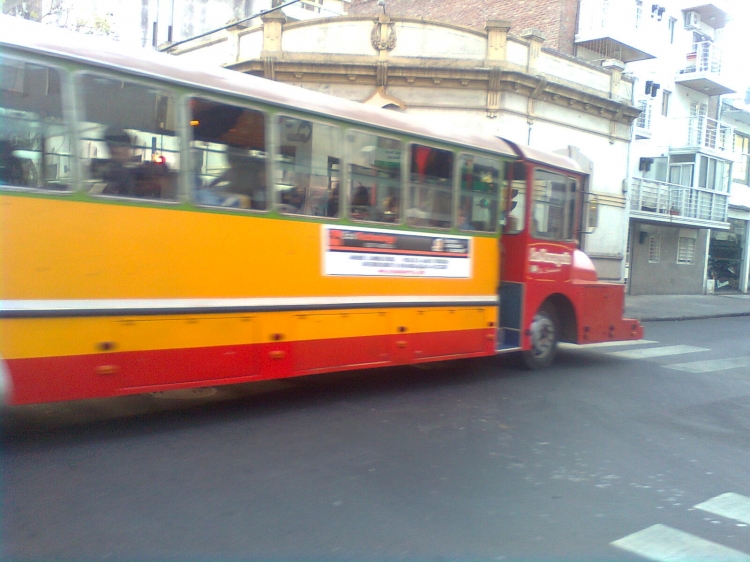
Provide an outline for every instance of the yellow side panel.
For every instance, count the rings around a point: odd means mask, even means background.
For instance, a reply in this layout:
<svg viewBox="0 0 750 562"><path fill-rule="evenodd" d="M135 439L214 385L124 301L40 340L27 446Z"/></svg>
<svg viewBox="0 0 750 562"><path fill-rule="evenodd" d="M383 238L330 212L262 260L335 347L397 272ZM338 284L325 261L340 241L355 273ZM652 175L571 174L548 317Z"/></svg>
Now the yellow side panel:
<svg viewBox="0 0 750 562"><path fill-rule="evenodd" d="M8 359L53 356L84 355L104 351L99 345L114 340L114 326L111 318L52 318L50 319L5 319L0 322L0 342L3 358Z"/></svg>
<svg viewBox="0 0 750 562"><path fill-rule="evenodd" d="M384 312L373 312L308 314L295 316L292 340L316 340L334 338L377 336L387 334L391 332L389 324L389 315Z"/></svg>
<svg viewBox="0 0 750 562"><path fill-rule="evenodd" d="M487 327L484 321L484 309L465 309L454 309L420 310L414 319L414 327L411 331L419 333L438 331L461 330L468 330Z"/></svg>
<svg viewBox="0 0 750 562"><path fill-rule="evenodd" d="M0 290L3 299L95 299L223 297L349 296L366 295L494 295L498 282L498 239L478 237L472 239L472 276L468 279L322 276L321 224L299 220L287 220L241 214L229 214L136 206L103 202L97 203L27 197L4 194L0 196L0 268L2 275Z"/></svg>
<svg viewBox="0 0 750 562"><path fill-rule="evenodd" d="M116 351L137 351L179 348L194 348L249 344L258 339L254 333L253 317L193 317L191 318L155 319L125 320L117 321L115 331Z"/></svg>

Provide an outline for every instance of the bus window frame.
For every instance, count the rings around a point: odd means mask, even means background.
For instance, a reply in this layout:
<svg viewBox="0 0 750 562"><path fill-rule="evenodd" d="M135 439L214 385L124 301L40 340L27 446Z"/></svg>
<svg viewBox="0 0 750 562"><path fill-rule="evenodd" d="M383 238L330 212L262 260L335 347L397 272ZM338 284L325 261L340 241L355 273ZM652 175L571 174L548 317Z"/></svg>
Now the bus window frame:
<svg viewBox="0 0 750 562"><path fill-rule="evenodd" d="M502 210L504 223L502 226L502 235L516 236L527 231L529 220L530 205L529 204L529 165L526 160L514 159L508 159L506 162L506 168L503 182L507 184L505 188L505 194L503 198L506 210ZM512 205L515 198L513 195L513 182L522 182L523 186L523 193L519 193L520 197L519 201L523 206L521 210L520 216L522 220L521 224L511 228L512 223L511 220L517 222L518 215L511 213L515 209ZM523 170L522 177L516 179L514 171L515 167Z"/></svg>
<svg viewBox="0 0 750 562"><path fill-rule="evenodd" d="M345 153L339 182L340 186L339 194L340 198L340 205L345 204L345 214L339 213L339 219L344 218L353 222L390 227L405 225L405 212L403 208L407 186L405 166L408 166L408 147L411 141L406 141L396 135L384 135L363 127L352 126L345 129L344 138L344 145ZM370 135L399 142L401 146L401 157L399 163L399 173L398 177L400 194L398 220L394 222L389 222L367 219L356 219L351 217L351 199L350 195L351 169L353 162L353 146L349 143L347 136L352 133ZM391 132L384 128L383 132Z"/></svg>
<svg viewBox="0 0 750 562"><path fill-rule="evenodd" d="M45 56L39 56L34 53L21 52L14 50L2 55L2 59L32 64L54 70L58 73L60 81L60 110L63 122L66 126L71 145L70 157L71 165L70 184L68 189L46 189L42 187L5 184L0 184L0 192L16 192L31 193L49 196L55 196L68 197L83 190L83 177L79 151L78 116L78 100L76 96L75 79L76 71L71 72L64 64L58 64L65 59ZM42 173L37 169L38 174Z"/></svg>
<svg viewBox="0 0 750 562"><path fill-rule="evenodd" d="M181 184L184 200L199 208L241 213L262 214L267 214L275 209L272 193L273 186L271 182L274 172L274 151L275 141L272 135L274 131L270 124L276 115L267 109L240 99L217 96L211 91L194 89L182 95L181 107L184 131L183 136L185 140L183 157L187 164L180 169L183 177ZM222 104L261 113L264 118L266 193L266 209L260 209L244 208L210 204L199 202L196 197L196 189L193 181L194 167L193 157L194 151L192 145L195 140L191 124L192 114L190 103L191 99L200 99L218 104Z"/></svg>
<svg viewBox="0 0 750 562"><path fill-rule="evenodd" d="M271 171L273 175L270 180L271 186L270 199L272 203L269 208L282 216L325 221L339 221L345 216L341 211L343 205L348 205L348 198L342 198L341 187L347 163L346 156L345 135L348 129L343 121L321 119L318 114L313 113L298 115L293 112L286 111L284 107L278 107L278 111L271 112L273 120L272 133L272 145L273 149ZM337 217L332 217L302 213L297 213L285 211L281 208L282 204L277 196L281 192L276 189L276 177L280 163L282 141L280 133L280 119L284 117L331 127L338 131L337 148L339 163L339 212Z"/></svg>
<svg viewBox="0 0 750 562"><path fill-rule="evenodd" d="M571 174L564 170L536 165L532 167L533 174L530 182L527 181L528 196L526 201L529 203L527 213L528 220L527 225L531 238L541 241L575 243L578 232L576 225L577 218L580 212L578 199L580 195L581 178ZM543 171L548 173L555 174L565 179L565 197L563 205L564 212L563 221L563 230L565 227L566 218L568 223L570 236L569 238L557 238L540 236L536 231L534 213L537 203L535 197L536 188L535 183L537 176L537 171ZM573 204L573 211L572 216L569 216L568 209L568 205L572 200ZM576 191L571 190L571 180L576 186ZM570 194L575 194L572 198Z"/></svg>
<svg viewBox="0 0 750 562"><path fill-rule="evenodd" d="M454 229L457 211L456 208L457 189L456 185L457 179L456 163L457 157L461 151L461 147L455 146L448 148L442 146L438 143L423 142L418 139L410 138L406 143L405 157L406 161L405 179L404 183L407 206L403 209L403 224L412 229L417 230L433 230L446 231ZM412 209L417 207L410 207L413 184L415 183L412 178L412 159L413 147L416 145L452 154L451 172L448 184L451 190L451 211L447 226L437 226L429 224L423 225L415 225L409 224L409 218L408 213ZM434 218L430 217L425 220L431 221ZM424 184L428 186L431 184Z"/></svg>
<svg viewBox="0 0 750 562"><path fill-rule="evenodd" d="M452 222L451 220L452 227L462 233L470 235L497 235L500 230L501 204L503 193L502 182L503 184L505 173L505 159L497 155L484 154L480 152L474 152L463 149L459 149L454 157L454 161L460 165L454 166L454 204ZM495 212L494 229L489 230L461 229L458 218L461 210L461 201L464 194L462 187L462 160L466 155L477 159L488 160L494 163L497 176L494 181L495 185L494 191L492 195L495 199ZM467 196L471 192L467 191ZM478 164L485 167L484 164Z"/></svg>
<svg viewBox="0 0 750 562"><path fill-rule="evenodd" d="M75 71L71 76L71 84L74 94L75 120L75 135L80 192L97 201L116 201L134 203L145 205L177 206L184 203L183 185L185 172L185 165L183 161L187 146L185 133L182 121L188 116L181 111L182 100L186 97L178 83L165 80L155 79L150 80L136 73L119 72L89 64L86 68ZM84 157L79 148L84 139L81 133L81 126L84 121L85 107L83 95L78 93L82 90L79 78L86 76L97 76L118 81L131 83L156 90L165 90L171 94L175 108L175 119L174 136L178 141L178 148L174 153L180 157L180 164L174 170L176 174L176 188L175 195L172 199L91 193L86 187L91 177L83 161Z"/></svg>

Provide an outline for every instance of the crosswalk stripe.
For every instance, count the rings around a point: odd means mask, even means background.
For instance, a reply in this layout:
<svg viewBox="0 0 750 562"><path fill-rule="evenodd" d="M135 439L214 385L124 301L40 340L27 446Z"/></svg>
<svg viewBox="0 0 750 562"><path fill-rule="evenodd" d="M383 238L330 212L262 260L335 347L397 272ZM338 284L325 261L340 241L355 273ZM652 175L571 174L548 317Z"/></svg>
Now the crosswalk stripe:
<svg viewBox="0 0 750 562"><path fill-rule="evenodd" d="M750 524L750 498L736 493L725 493L699 504L695 505L694 507L722 517L739 521L743 523Z"/></svg>
<svg viewBox="0 0 750 562"><path fill-rule="evenodd" d="M741 367L750 367L750 357L737 357L730 358L692 362L664 365L664 367L672 369L694 373L710 372Z"/></svg>
<svg viewBox="0 0 750 562"><path fill-rule="evenodd" d="M638 349L616 352L612 352L611 355L625 358L634 359L648 358L681 354L703 351L709 351L705 348L682 345L675 345L673 346L656 347L650 348Z"/></svg>
<svg viewBox="0 0 750 562"><path fill-rule="evenodd" d="M585 349L606 347L623 346L635 345L654 344L658 343L657 341L641 339L640 340L611 341L588 344L562 344L560 345L569 346L578 349Z"/></svg>
<svg viewBox="0 0 750 562"><path fill-rule="evenodd" d="M672 528L661 524L657 524L610 543L616 547L658 562L750 562L750 555Z"/></svg>

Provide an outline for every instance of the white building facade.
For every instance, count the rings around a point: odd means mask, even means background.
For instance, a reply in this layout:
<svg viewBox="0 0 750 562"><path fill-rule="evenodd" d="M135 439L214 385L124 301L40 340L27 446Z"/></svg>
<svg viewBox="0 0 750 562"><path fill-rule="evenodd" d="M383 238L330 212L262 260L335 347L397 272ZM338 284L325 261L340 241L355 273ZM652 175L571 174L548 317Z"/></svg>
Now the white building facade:
<svg viewBox="0 0 750 562"><path fill-rule="evenodd" d="M747 291L747 282L725 283L718 278L724 262L716 240L737 238L727 233L738 227L731 216L730 198L737 161L736 125L722 118L722 97L737 92L737 79L726 72L722 44L725 26L731 25L727 4L718 0L711 2L696 0L661 0L657 3L639 1L581 0L578 55L595 61L607 55L619 58L634 78L634 103L642 112L635 124L630 163L629 199L630 229L628 240L628 282L630 294L700 294L724 287Z"/></svg>

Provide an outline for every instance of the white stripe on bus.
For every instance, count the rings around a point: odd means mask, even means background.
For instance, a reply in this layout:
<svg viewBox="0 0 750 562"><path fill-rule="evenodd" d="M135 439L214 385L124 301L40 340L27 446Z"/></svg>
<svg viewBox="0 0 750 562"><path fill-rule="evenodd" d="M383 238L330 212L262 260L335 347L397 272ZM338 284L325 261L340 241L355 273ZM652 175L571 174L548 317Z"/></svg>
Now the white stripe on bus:
<svg viewBox="0 0 750 562"><path fill-rule="evenodd" d="M81 299L59 300L0 300L0 312L31 312L105 310L155 309L178 310L182 309L221 308L269 308L307 306L378 305L395 305L429 303L444 303L449 304L495 306L498 302L497 295L468 296L463 295L410 295L406 296L316 297L243 298L156 299Z"/></svg>

